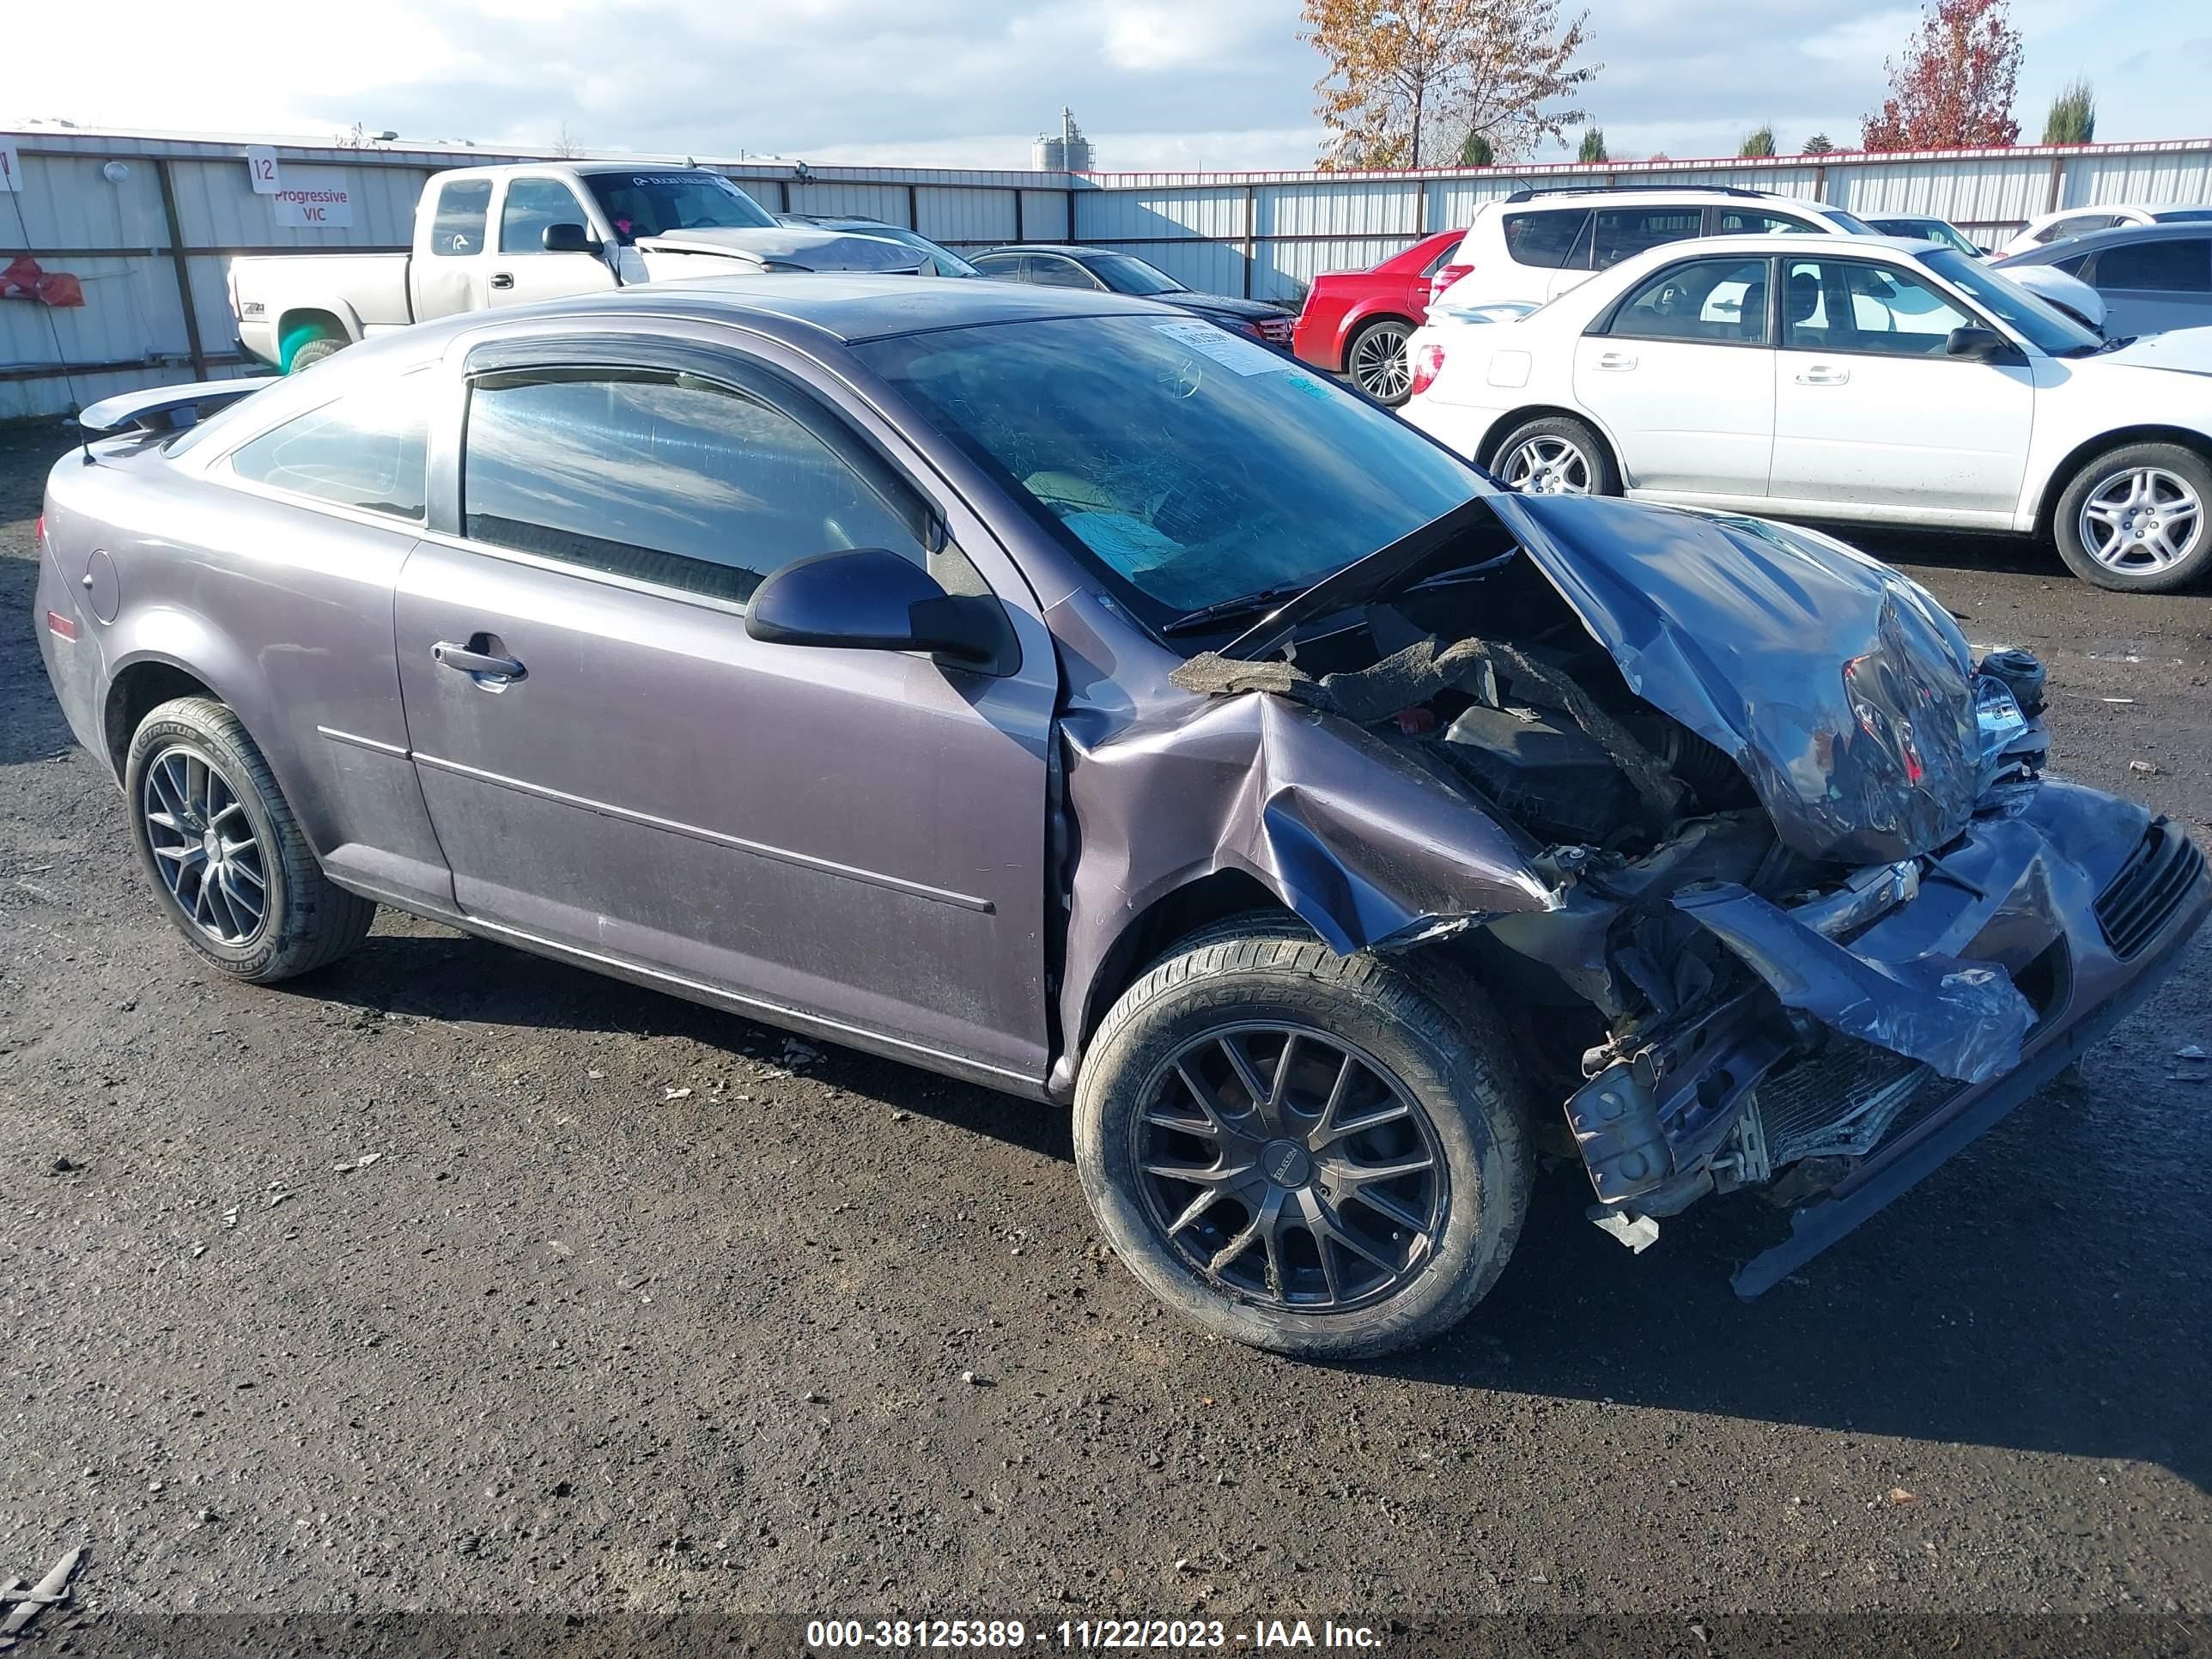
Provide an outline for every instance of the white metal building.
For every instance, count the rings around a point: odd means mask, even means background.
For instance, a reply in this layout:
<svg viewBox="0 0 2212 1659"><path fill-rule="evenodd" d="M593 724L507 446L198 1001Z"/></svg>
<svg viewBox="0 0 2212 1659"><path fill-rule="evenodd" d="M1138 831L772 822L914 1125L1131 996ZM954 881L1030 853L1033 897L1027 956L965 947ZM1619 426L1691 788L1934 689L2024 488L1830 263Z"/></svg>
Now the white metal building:
<svg viewBox="0 0 2212 1659"><path fill-rule="evenodd" d="M1290 296L1320 271L1369 266L1433 230L1464 224L1480 204L1521 188L1595 184L1719 183L1827 200L1862 215L1936 214L1989 239L2050 208L2118 201L2212 204L2212 139L2124 144L1704 161L1654 161L1393 173L1117 173L808 166L799 162L699 158L733 178L772 210L864 215L908 226L956 247L1070 239L1134 252L1194 288L1266 298ZM227 260L240 254L404 250L422 182L441 167L547 157L466 147L346 147L246 135L186 135L38 126L0 135L0 270L21 257L79 278L87 303L62 310L21 298L0 299L0 419L59 414L131 386L244 371L225 297ZM270 149L287 194L257 192L246 152ZM317 224L304 211L310 196L323 214Z"/></svg>

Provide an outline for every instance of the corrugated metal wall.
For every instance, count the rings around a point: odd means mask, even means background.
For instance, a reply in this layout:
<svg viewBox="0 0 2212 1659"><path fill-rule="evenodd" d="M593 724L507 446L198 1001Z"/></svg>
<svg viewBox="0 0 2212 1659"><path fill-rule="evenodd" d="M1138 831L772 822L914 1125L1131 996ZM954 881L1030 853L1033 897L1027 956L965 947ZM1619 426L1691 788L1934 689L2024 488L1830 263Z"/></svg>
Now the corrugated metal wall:
<svg viewBox="0 0 2212 1659"><path fill-rule="evenodd" d="M1723 184L1830 201L1861 214L1932 213L1990 236L2051 207L2119 201L2212 203L2212 140L2143 144L1698 162L1662 161L1407 174L1252 173L1067 174L1018 170L811 167L782 161L712 161L772 210L873 216L969 250L1009 241L1079 240L1137 254L1196 289L1291 299L1320 272L1369 266L1432 231L1465 225L1481 204L1521 188L1595 184ZM441 167L548 158L465 148L410 150L276 144L280 164L337 170L354 197L351 226L313 230L278 228L268 198L253 194L243 157L248 140L40 129L0 134L22 158L22 190L0 193L0 266L27 250L46 268L78 276L88 303L61 311L22 300L0 301L0 417L62 413L112 392L192 374L240 373L224 285L228 259L241 253L404 248L422 183ZM128 169L120 181L102 173L111 160Z"/></svg>

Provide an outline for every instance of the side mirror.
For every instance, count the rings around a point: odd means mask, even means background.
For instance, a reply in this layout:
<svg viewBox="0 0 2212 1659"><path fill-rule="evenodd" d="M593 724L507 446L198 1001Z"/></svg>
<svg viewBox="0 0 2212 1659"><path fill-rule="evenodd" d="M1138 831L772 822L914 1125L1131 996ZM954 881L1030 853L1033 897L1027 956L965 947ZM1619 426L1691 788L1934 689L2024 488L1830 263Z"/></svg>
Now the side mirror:
<svg viewBox="0 0 2212 1659"><path fill-rule="evenodd" d="M860 549L825 552L794 560L770 573L754 591L747 605L745 624L748 635L764 643L925 653L959 666L1003 675L1016 648L1010 624L994 597L950 595L932 575L910 560L885 549Z"/></svg>
<svg viewBox="0 0 2212 1659"><path fill-rule="evenodd" d="M563 222L546 225L541 232L541 244L545 252L556 253L583 253L597 255L602 252L602 244L590 234L586 227L577 223Z"/></svg>
<svg viewBox="0 0 2212 1659"><path fill-rule="evenodd" d="M2021 355L2012 343L1993 330L1972 325L1954 328L1946 338L1945 356L1990 363L2018 362Z"/></svg>

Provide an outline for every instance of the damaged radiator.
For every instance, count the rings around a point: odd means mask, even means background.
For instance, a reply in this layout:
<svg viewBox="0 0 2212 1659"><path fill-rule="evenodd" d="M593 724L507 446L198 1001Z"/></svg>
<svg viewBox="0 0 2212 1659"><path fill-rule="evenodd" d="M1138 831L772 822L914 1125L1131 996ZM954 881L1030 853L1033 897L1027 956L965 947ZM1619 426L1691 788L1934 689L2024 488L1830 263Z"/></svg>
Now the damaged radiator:
<svg viewBox="0 0 2212 1659"><path fill-rule="evenodd" d="M1770 1169L1822 1155L1862 1157L1872 1150L1933 1074L1927 1066L1854 1040L1836 1037L1819 1052L1770 1072L1755 1087L1753 1106Z"/></svg>

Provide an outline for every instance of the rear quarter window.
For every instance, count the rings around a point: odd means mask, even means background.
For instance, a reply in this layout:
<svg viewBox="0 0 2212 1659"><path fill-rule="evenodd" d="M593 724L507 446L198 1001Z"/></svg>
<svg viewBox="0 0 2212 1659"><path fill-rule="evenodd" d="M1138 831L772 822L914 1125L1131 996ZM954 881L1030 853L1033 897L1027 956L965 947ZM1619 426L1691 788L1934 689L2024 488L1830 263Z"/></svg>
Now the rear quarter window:
<svg viewBox="0 0 2212 1659"><path fill-rule="evenodd" d="M427 498L428 378L418 374L362 387L285 422L239 447L228 459L232 471L238 478L295 495L417 522L425 519Z"/></svg>
<svg viewBox="0 0 2212 1659"><path fill-rule="evenodd" d="M1577 262L1574 258L1591 216L1590 209L1545 210L1506 215L1501 223L1509 256L1517 264L1540 268L1559 269Z"/></svg>

